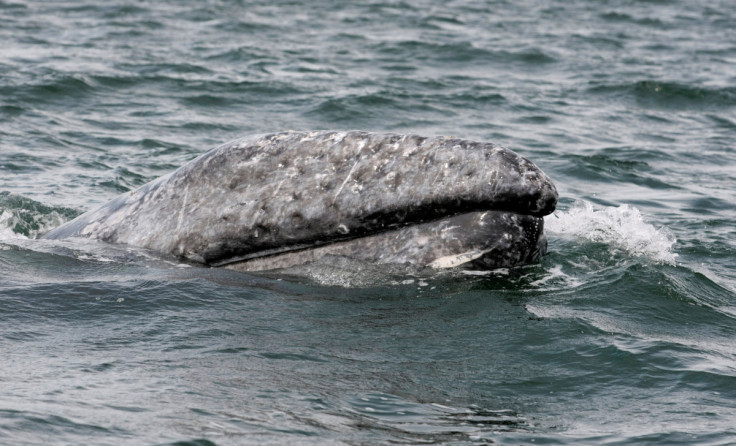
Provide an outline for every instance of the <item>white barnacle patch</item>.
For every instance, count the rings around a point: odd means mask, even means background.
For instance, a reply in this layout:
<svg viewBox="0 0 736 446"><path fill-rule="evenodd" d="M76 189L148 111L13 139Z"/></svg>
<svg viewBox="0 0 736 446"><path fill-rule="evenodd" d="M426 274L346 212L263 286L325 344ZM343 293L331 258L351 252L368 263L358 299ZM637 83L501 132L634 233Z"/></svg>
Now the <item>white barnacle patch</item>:
<svg viewBox="0 0 736 446"><path fill-rule="evenodd" d="M312 131L303 135L303 137L298 141L301 142L310 141L312 140L322 132L316 131Z"/></svg>
<svg viewBox="0 0 736 446"><path fill-rule="evenodd" d="M343 140L344 140L347 135L347 132L334 132L333 134L329 136L329 140L330 140L335 143L339 142Z"/></svg>
<svg viewBox="0 0 736 446"><path fill-rule="evenodd" d="M344 224L340 224L337 228L337 232L341 234L345 235L349 233L349 231L348 227Z"/></svg>
<svg viewBox="0 0 736 446"><path fill-rule="evenodd" d="M291 166L287 171L286 175L290 178L297 178L301 176L301 172L297 166Z"/></svg>
<svg viewBox="0 0 736 446"><path fill-rule="evenodd" d="M250 167L259 164L262 160L265 154L260 151L249 158L238 162L235 168L239 170L241 169Z"/></svg>
<svg viewBox="0 0 736 446"><path fill-rule="evenodd" d="M425 236L419 236L415 238L414 242L417 248L422 248L430 243L430 238Z"/></svg>
<svg viewBox="0 0 736 446"><path fill-rule="evenodd" d="M452 268L477 259L489 252L491 250L472 250L464 253L440 257L427 265L430 267L439 269L442 268Z"/></svg>
<svg viewBox="0 0 736 446"><path fill-rule="evenodd" d="M355 180L354 179L352 183L350 186L351 191L355 194L359 194L363 189L363 185L357 181Z"/></svg>
<svg viewBox="0 0 736 446"><path fill-rule="evenodd" d="M330 184L330 176L325 173L320 173L322 172L314 174L314 178L315 188L319 190L324 190L327 185Z"/></svg>
<svg viewBox="0 0 736 446"><path fill-rule="evenodd" d="M283 140L288 138L292 135L290 135L291 131L287 131L287 132L276 135L274 138L275 141Z"/></svg>

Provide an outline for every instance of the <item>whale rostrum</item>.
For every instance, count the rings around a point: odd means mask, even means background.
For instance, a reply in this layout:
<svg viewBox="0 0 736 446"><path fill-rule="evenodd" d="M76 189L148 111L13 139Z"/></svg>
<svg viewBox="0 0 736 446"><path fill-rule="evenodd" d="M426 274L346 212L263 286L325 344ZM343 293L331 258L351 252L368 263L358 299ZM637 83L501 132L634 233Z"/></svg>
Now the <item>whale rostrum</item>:
<svg viewBox="0 0 736 446"><path fill-rule="evenodd" d="M319 259L323 255L339 255L381 263L406 263L417 266L450 267L465 265L484 268L507 267L535 261L546 251L542 217L556 209L557 191L550 179L533 163L508 149L492 144L445 137L328 131L324 132L285 132L247 137L214 148L175 171L134 190L47 233L44 238L88 237L107 242L126 244L171 254L202 264L248 270L280 268Z"/></svg>

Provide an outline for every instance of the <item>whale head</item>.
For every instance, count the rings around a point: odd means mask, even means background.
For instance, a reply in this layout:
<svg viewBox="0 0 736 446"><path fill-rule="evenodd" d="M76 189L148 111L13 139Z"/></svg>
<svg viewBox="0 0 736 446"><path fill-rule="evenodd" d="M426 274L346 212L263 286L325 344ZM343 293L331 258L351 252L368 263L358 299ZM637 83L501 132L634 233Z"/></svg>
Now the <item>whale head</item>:
<svg viewBox="0 0 736 446"><path fill-rule="evenodd" d="M557 201L557 191L550 179L532 162L510 150L496 145L453 138L350 132L288 132L246 137L212 149L174 172L147 184L50 232L45 238L90 237L113 243L124 243L178 256L208 265L223 265L324 247L391 233L438 222L466 214L487 212L507 213L541 224L541 217L554 211ZM462 231L453 236L462 238Z"/></svg>

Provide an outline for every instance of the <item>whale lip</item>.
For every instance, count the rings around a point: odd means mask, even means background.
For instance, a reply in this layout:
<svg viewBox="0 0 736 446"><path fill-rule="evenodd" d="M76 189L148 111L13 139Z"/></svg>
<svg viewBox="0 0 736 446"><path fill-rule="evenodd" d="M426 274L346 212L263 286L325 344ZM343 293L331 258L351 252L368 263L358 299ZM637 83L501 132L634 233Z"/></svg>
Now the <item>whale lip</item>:
<svg viewBox="0 0 736 446"><path fill-rule="evenodd" d="M285 132L247 137L214 148L170 174L120 196L98 209L87 213L45 235L49 239L79 236L142 247L209 265L224 265L246 259L317 247L375 235L476 212L496 211L539 218L554 211L557 201L557 190L548 177L528 159L498 145L453 138L371 133L358 131Z"/></svg>
<svg viewBox="0 0 736 446"><path fill-rule="evenodd" d="M481 211L462 214L433 221L407 226L357 238L330 242L315 246L292 247L269 253L260 252L239 258L233 258L214 265L247 272L288 268L318 260L325 256L341 256L377 264L401 264L411 267L440 269L460 267L483 270L516 266L537 261L547 250L547 241L543 231L544 220L540 217L500 211Z"/></svg>

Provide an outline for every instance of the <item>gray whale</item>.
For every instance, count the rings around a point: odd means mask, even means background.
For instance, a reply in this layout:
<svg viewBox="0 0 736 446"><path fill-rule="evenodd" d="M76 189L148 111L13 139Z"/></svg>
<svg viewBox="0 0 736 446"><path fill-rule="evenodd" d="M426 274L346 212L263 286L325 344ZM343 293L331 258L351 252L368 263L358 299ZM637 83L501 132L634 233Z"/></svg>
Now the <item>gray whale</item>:
<svg viewBox="0 0 736 446"><path fill-rule="evenodd" d="M177 170L128 193L124 193L98 209L86 213L42 236L47 239L84 237L145 248L211 266L220 266L247 271L287 267L316 260L325 255L339 255L377 263L393 263L442 268L460 266L486 269L516 266L535 261L547 251L542 217L554 211L557 201L557 189L547 176L530 161L505 148L496 145L453 138L329 131L325 132L287 132L246 137L212 149Z"/></svg>

